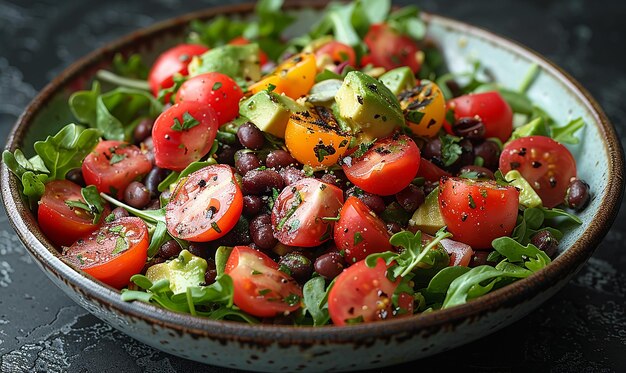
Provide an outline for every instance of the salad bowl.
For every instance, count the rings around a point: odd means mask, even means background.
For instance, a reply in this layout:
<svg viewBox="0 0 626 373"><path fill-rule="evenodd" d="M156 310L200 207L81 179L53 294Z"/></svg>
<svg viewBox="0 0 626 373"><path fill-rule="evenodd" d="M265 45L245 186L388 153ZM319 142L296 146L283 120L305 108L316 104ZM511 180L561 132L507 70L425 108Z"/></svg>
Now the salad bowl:
<svg viewBox="0 0 626 373"><path fill-rule="evenodd" d="M179 356L214 365L261 371L278 371L359 370L414 360L459 346L493 332L526 315L558 291L588 259L607 232L617 213L623 191L623 153L613 127L592 97L570 76L537 54L508 40L472 26L434 15L424 15L428 28L428 35L441 49L451 72L464 72L470 69L473 60L479 59L494 77L506 87L518 87L529 67L535 63L541 71L527 94L560 123L581 116L588 125L582 130L581 143L571 148L577 160L579 176L589 182L593 196L589 206L579 215L584 224L570 230L560 246L559 255L548 267L527 278L460 306L403 319L344 327L326 327L318 328L247 324L210 320L172 312L146 303L121 301L119 292L68 266L49 240L41 232L27 204L21 198L18 183L3 163L1 170L3 199L10 221L24 244L48 277L82 307L126 334L159 349ZM183 40L187 25L191 19L208 19L220 13L244 17L253 11L252 5L216 8L163 22L130 35L90 54L69 67L48 85L29 105L11 132L6 148L12 151L17 148L30 149L35 141L58 130L73 119L67 105L69 94L88 86L96 71L109 66L116 52L143 54L145 60L152 60L161 51ZM311 16L313 11L303 9L304 4L292 4L290 11Z"/></svg>

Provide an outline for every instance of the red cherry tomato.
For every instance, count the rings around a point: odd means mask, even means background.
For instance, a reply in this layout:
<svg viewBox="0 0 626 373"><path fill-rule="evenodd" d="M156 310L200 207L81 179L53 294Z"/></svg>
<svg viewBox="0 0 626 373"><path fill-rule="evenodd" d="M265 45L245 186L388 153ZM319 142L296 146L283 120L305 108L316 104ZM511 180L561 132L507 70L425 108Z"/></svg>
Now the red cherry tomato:
<svg viewBox="0 0 626 373"><path fill-rule="evenodd" d="M332 218L336 217L344 201L343 196L343 191L337 187L312 178L304 178L286 187L279 195L273 206L271 218L275 237L283 244L292 246L311 247L317 246L332 238L334 222L322 219L325 217Z"/></svg>
<svg viewBox="0 0 626 373"><path fill-rule="evenodd" d="M152 137L154 146L155 162L158 167L179 171L183 170L189 164L200 159L208 153L213 144L219 126L215 112L212 108L195 101L185 101L174 105L161 114L155 121L152 131Z"/></svg>
<svg viewBox="0 0 626 373"><path fill-rule="evenodd" d="M202 45L188 44L181 44L170 49L162 53L153 64L148 77L148 81L153 94L156 97L161 89L169 88L173 86L173 76L178 73L184 76L188 75L188 66L193 56L201 55L210 49Z"/></svg>
<svg viewBox="0 0 626 373"><path fill-rule="evenodd" d="M250 44L250 41L244 37L240 36L233 39L229 42L229 44L234 45L243 45ZM259 48L259 58L260 66L261 66L265 65L268 61L269 60L267 55L264 51Z"/></svg>
<svg viewBox="0 0 626 373"><path fill-rule="evenodd" d="M439 181L441 177L446 176L452 176L450 174L431 162L421 157L419 165L419 168L416 176L420 177L424 177L425 180L432 182Z"/></svg>
<svg viewBox="0 0 626 373"><path fill-rule="evenodd" d="M356 322L370 322L405 316L413 315L413 298L405 293L401 293L398 298L398 304L394 305L392 299L393 295L402 279L398 278L393 282L387 278L387 267L383 259L379 258L374 268L369 268L364 261L360 261L344 270L335 280L334 284L329 293L328 302L328 308L330 316L334 324L340 326Z"/></svg>
<svg viewBox="0 0 626 373"><path fill-rule="evenodd" d="M442 239L441 244L450 256L450 261L449 266L468 266L471 260L474 253L473 249L468 245L454 240L448 239Z"/></svg>
<svg viewBox="0 0 626 373"><path fill-rule="evenodd" d="M316 60L321 60L325 56L329 56L333 63L337 65L347 61L350 66L356 66L356 57L354 49L348 45L337 41L330 41L322 46L315 52Z"/></svg>
<svg viewBox="0 0 626 373"><path fill-rule="evenodd" d="M295 280L285 273L279 270L278 264L262 253L245 246L235 246L232 251L225 266L225 272L233 279L234 293L233 303L246 312L259 317L270 317L295 311L301 306L302 290Z"/></svg>
<svg viewBox="0 0 626 373"><path fill-rule="evenodd" d="M82 171L83 177L87 185L95 185L98 191L110 194L121 199L127 186L134 180L140 179L152 170L152 164L146 156L137 146L119 141L101 141L91 153L87 155L82 165Z"/></svg>
<svg viewBox="0 0 626 373"><path fill-rule="evenodd" d="M511 108L497 91L488 92L464 95L450 100L447 105L449 109L454 111L455 120L466 117L478 117L485 126L485 138L494 137L499 138L502 142L506 142L511 135L513 126L513 113ZM451 133L450 123L445 122L446 129Z"/></svg>
<svg viewBox="0 0 626 373"><path fill-rule="evenodd" d="M412 139L404 135L397 135L376 141L372 147L362 156L358 158L344 157L343 162L343 169L350 182L367 192L382 195L393 195L405 188L415 177L420 164L420 151Z"/></svg>
<svg viewBox="0 0 626 373"><path fill-rule="evenodd" d="M67 180L54 180L45 184L45 190L38 207L38 222L42 231L51 241L60 246L69 246L80 238L84 237L95 230L101 225L103 220L110 212L110 210L107 203L99 222L93 224L93 215L85 210L78 208L71 208L64 202L69 201L79 201L84 202L81 192L81 186Z"/></svg>
<svg viewBox="0 0 626 373"><path fill-rule="evenodd" d="M500 156L499 169L505 174L513 169L518 170L534 189L542 200L544 207L551 208L563 203L571 178L576 177L576 164L574 158L567 148L548 137L540 136L531 136L517 139L506 145Z"/></svg>
<svg viewBox="0 0 626 373"><path fill-rule="evenodd" d="M339 250L345 250L345 258L348 265L365 259L369 254L393 250L389 242L390 236L383 221L374 214L369 207L358 198L351 196L346 201L341 211L339 221L336 223L334 231L334 239L336 246Z"/></svg>
<svg viewBox="0 0 626 373"><path fill-rule="evenodd" d="M194 172L180 182L176 187L166 208L166 221L168 232L174 237L195 242L202 242L211 241L223 236L235 226L240 217L243 206L243 196L236 181L231 167L227 165L211 165Z"/></svg>
<svg viewBox="0 0 626 373"><path fill-rule="evenodd" d="M519 199L519 192L514 186L501 186L490 180L482 181L453 177L443 177L439 183L439 206L444 221L449 230L453 235L453 239L469 245L474 249L481 249L490 248L492 240L499 237L510 235L516 223Z"/></svg>
<svg viewBox="0 0 626 373"><path fill-rule="evenodd" d="M183 83L176 94L175 103L186 101L195 101L213 108L217 117L217 121L220 126L236 118L239 112L239 102L243 97L243 93L241 89L234 80L226 75L216 72L212 72L192 77Z"/></svg>
<svg viewBox="0 0 626 373"><path fill-rule="evenodd" d="M125 217L103 225L99 230L94 232L87 238L78 241L63 252L64 259L71 264L103 282L118 289L126 286L133 275L139 273L145 264L147 257L147 251L149 244L149 238L147 226L140 218L132 217Z"/></svg>
<svg viewBox="0 0 626 373"><path fill-rule="evenodd" d="M398 67L407 66L416 74L420 69L421 65L417 54L420 50L416 43L409 37L405 35L401 35L385 24L373 24L364 38L364 41L369 48L371 61L375 66L385 67L385 69L390 70Z"/></svg>

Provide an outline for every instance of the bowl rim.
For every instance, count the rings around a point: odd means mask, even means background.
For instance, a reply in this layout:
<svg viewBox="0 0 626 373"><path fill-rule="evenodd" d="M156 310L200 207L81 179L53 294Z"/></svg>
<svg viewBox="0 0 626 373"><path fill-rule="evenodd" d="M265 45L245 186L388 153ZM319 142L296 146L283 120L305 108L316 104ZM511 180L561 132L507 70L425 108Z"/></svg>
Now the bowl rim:
<svg viewBox="0 0 626 373"><path fill-rule="evenodd" d="M458 325L468 320L472 321L502 307L512 307L541 293L579 269L592 254L610 228L618 213L624 188L624 154L615 130L598 104L578 82L555 64L528 47L479 27L445 17L422 12L424 19L489 42L511 51L523 59L536 63L542 70L563 84L590 113L600 133L606 140L603 145L608 161L608 179L601 203L602 208L592 217L589 225L578 240L565 252L561 254L547 267L528 277L465 304L431 313L415 315L411 317L388 320L383 323L370 323L340 327L336 326L320 327L268 325L264 324L256 325L230 321L220 321L169 311L154 305L141 302L123 302L117 290L100 283L90 276L75 270L64 262L52 244L38 229L35 217L21 198L17 181L3 162L0 168L0 184L3 201L10 223L36 262L83 297L95 302L113 312L185 334L222 340L235 340L241 342L311 345L317 343L366 343L373 338L387 338L424 333L434 333L445 325ZM122 50L134 50L136 46L169 33L180 33L192 19L206 19L222 14L248 14L254 9L253 3L214 7L190 13L153 24L109 43L74 62L43 88L28 105L11 130L5 148L12 151L20 146L30 122L58 91L104 61L110 60L115 52ZM313 1L301 0L285 4L285 9L320 8L325 4Z"/></svg>

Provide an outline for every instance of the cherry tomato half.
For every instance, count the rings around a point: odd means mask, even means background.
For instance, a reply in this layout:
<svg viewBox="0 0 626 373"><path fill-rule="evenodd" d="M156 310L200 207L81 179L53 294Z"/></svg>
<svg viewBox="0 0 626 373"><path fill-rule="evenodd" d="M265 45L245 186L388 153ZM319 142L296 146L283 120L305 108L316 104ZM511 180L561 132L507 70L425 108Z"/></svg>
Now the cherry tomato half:
<svg viewBox="0 0 626 373"><path fill-rule="evenodd" d="M62 253L66 261L101 281L118 289L126 286L133 275L139 273L145 264L147 257L147 251L149 244L149 238L147 226L139 217L123 217L112 222L104 224L99 230L94 232L87 238L78 241Z"/></svg>
<svg viewBox="0 0 626 373"><path fill-rule="evenodd" d="M576 176L576 166L575 159L566 147L548 137L540 136L529 136L514 140L505 146L500 157L499 167L503 174L515 169L519 171L530 184L540 197L545 207L551 208L563 203L571 178Z"/></svg>
<svg viewBox="0 0 626 373"><path fill-rule="evenodd" d="M93 224L93 215L85 210L78 208L73 208L64 203L67 201L79 201L84 203L80 186L68 180L54 180L45 184L45 190L38 207L38 222L42 231L51 241L60 246L68 246L72 244L80 238L84 237L95 230L101 225L103 220L110 212L110 210L107 203L99 222Z"/></svg>
<svg viewBox="0 0 626 373"><path fill-rule="evenodd" d="M321 60L328 57L333 64L338 65L347 61L350 66L356 66L356 57L354 49L348 45L337 41L331 41L318 48L315 53L316 60Z"/></svg>
<svg viewBox="0 0 626 373"><path fill-rule="evenodd" d="M421 64L417 57L420 50L416 43L409 37L405 35L401 35L385 24L373 24L364 38L364 41L368 47L370 52L367 62L370 62L376 66L384 67L387 71L397 67L408 66L415 74L420 70Z"/></svg>
<svg viewBox="0 0 626 373"><path fill-rule="evenodd" d="M334 324L340 326L352 323L378 321L398 317L409 316L413 314L413 298L405 293L399 294L397 306L393 304L392 297L401 281L399 277L393 282L387 278L387 267L383 259L379 258L374 268L369 268L364 261L360 261L344 270L335 280L334 284L329 293L328 302L328 308L330 316Z"/></svg>
<svg viewBox="0 0 626 373"><path fill-rule="evenodd" d="M519 199L519 192L514 186L500 186L495 181L489 180L482 181L453 177L443 177L439 183L439 194L438 198L440 210L444 221L449 230L453 235L453 239L470 245L474 249L483 249L491 247L491 242L496 238L510 235L516 223Z"/></svg>
<svg viewBox="0 0 626 373"><path fill-rule="evenodd" d="M243 97L243 93L241 89L234 80L226 75L216 72L211 72L192 77L184 82L179 89L176 95L175 102L177 103L185 101L196 101L202 104L212 107L216 114L218 123L220 126L236 118L239 112L239 102Z"/></svg>
<svg viewBox="0 0 626 373"><path fill-rule="evenodd" d="M99 192L107 193L121 199L127 186L134 180L140 179L152 170L152 164L146 156L137 146L119 141L101 141L96 147L93 152L89 153L83 162L82 167L82 171L83 177L87 185L95 185Z"/></svg>
<svg viewBox="0 0 626 373"><path fill-rule="evenodd" d="M466 117L478 117L485 126L485 138L494 137L499 138L502 142L506 142L511 135L513 126L513 112L509 105L497 91L471 94L458 97L448 101L448 108L454 111L455 120ZM447 124L447 130L451 133L450 124Z"/></svg>
<svg viewBox="0 0 626 373"><path fill-rule="evenodd" d="M382 195L393 195L405 188L415 177L420 164L420 152L416 144L410 137L403 135L396 135L376 141L372 147L359 158L354 158L350 156L344 157L342 166L345 174L352 183L367 192Z"/></svg>
<svg viewBox="0 0 626 373"><path fill-rule="evenodd" d="M451 176L451 174L440 168L438 166L424 158L420 158L419 168L416 176L420 177L424 177L425 180L432 182L439 181L441 177L446 176Z"/></svg>
<svg viewBox="0 0 626 373"><path fill-rule="evenodd" d="M302 290L295 280L285 273L279 270L278 264L261 252L245 246L235 246L232 251L225 266L225 272L233 279L234 293L233 303L246 312L259 317L271 317L288 312L293 312L300 307L302 296Z"/></svg>
<svg viewBox="0 0 626 373"><path fill-rule="evenodd" d="M153 64L148 77L148 81L153 94L156 97L161 89L169 88L173 86L173 76L178 73L184 76L188 75L188 66L193 56L201 55L209 49L203 45L189 44L181 44L162 53Z"/></svg>
<svg viewBox="0 0 626 373"><path fill-rule="evenodd" d="M211 107L195 101L185 101L174 105L165 111L156 119L152 131L152 136L154 147L155 162L158 167L177 171L181 171L189 164L200 159L208 153L213 144L219 126L215 112Z"/></svg>
<svg viewBox="0 0 626 373"><path fill-rule="evenodd" d="M283 93L291 98L296 99L308 93L315 82L315 78L317 71L315 56L310 53L301 53L290 58L279 65L272 74L268 75L258 82L250 86L249 90L254 94L267 89L271 85L275 86L273 92L279 93Z"/></svg>
<svg viewBox="0 0 626 373"><path fill-rule="evenodd" d="M335 218L344 202L342 190L336 186L325 183L313 178L304 178L284 188L275 202L271 214L274 236L284 245L307 247L314 247L332 238L334 221L326 221L322 218Z"/></svg>
<svg viewBox="0 0 626 373"><path fill-rule="evenodd" d="M223 236L235 226L241 214L243 206L243 196L230 165L211 165L192 173L186 178L181 180L176 187L166 208L166 221L168 232L174 237L195 242L202 242L211 241Z"/></svg>
<svg viewBox="0 0 626 373"><path fill-rule="evenodd" d="M430 137L436 136L443 124L446 107L445 98L438 85L427 80L421 80L417 86L410 90L402 92L399 96L400 104L408 126L411 131L417 136Z"/></svg>
<svg viewBox="0 0 626 373"><path fill-rule="evenodd" d="M334 231L334 239L337 249L346 251L344 257L349 265L365 259L369 254L387 251L391 251L392 247L389 242L390 236L383 221L375 215L369 207L358 198L351 196L346 201L341 210L339 221L336 223Z"/></svg>

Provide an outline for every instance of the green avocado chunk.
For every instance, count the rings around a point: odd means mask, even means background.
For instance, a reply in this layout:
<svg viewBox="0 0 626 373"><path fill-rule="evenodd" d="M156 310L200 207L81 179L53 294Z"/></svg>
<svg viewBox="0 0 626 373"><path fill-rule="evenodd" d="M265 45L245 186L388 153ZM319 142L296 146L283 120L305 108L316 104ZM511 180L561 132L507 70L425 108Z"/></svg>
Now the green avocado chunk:
<svg viewBox="0 0 626 373"><path fill-rule="evenodd" d="M240 103L240 107L239 114L247 118L261 130L280 138L284 138L285 131L290 115L293 113L306 111L306 108L287 96L265 90L259 92Z"/></svg>
<svg viewBox="0 0 626 373"><path fill-rule="evenodd" d="M510 182L510 185L514 186L520 191L519 196L519 204L528 208L537 207L542 206L542 200L536 192L528 182L523 177L518 170L511 170L504 176L506 180Z"/></svg>
<svg viewBox="0 0 626 373"><path fill-rule="evenodd" d="M241 87L248 82L261 80L261 72L259 58L259 46L253 43L244 45L225 45L210 50L199 56L193 58L188 67L190 77L211 72L218 72L227 75L235 80Z"/></svg>
<svg viewBox="0 0 626 373"><path fill-rule="evenodd" d="M188 287L198 286L205 281L205 274L207 267L207 263L205 259L195 256L186 250L182 250L177 258L164 263L155 264L149 268L146 273L147 278L154 283L160 280L167 279L170 283L170 288L174 294L182 293L186 292Z"/></svg>
<svg viewBox="0 0 626 373"><path fill-rule="evenodd" d="M409 221L409 225L416 228L421 231L431 235L435 235L437 231L445 225L439 206L438 199L439 188L437 187L426 197L425 201L414 213L412 217Z"/></svg>
<svg viewBox="0 0 626 373"><path fill-rule="evenodd" d="M370 141L376 138L382 138L388 136L397 128L405 123L400 105L395 95L380 81L360 71L351 71L346 76L341 87L335 96L339 114L350 126L360 142Z"/></svg>
<svg viewBox="0 0 626 373"><path fill-rule="evenodd" d="M382 75L379 79L393 93L397 95L406 90L411 89L415 87L416 83L415 77L412 71L409 67L404 66L388 71Z"/></svg>

